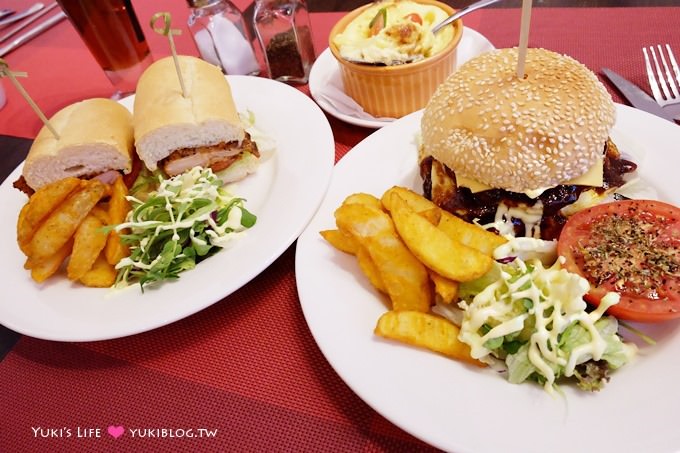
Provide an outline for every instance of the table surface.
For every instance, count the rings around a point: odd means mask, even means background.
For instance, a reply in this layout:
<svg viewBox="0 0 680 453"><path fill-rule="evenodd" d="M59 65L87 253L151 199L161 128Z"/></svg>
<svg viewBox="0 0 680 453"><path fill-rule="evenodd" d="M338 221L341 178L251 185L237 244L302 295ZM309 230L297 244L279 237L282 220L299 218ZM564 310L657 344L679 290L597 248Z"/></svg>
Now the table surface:
<svg viewBox="0 0 680 453"><path fill-rule="evenodd" d="M163 450L242 451L428 451L432 448L388 422L353 393L336 374L317 347L304 320L295 288L295 243L281 257L243 288L198 314L156 330L121 339L86 343L51 342L22 336L0 326L0 405L3 415L0 424L0 451L158 451ZM626 2L629 8L560 7L568 2L537 2L532 19L530 47L542 47L573 56L597 73L603 67L609 67L646 88L641 46L667 42L680 50L680 2L646 1ZM84 98L110 95L113 89L66 20L6 57L12 69L30 74L21 82L48 116L67 104ZM4 180L23 158L41 123L5 80L9 103L0 112L0 179ZM516 46L520 19L517 8L496 7L475 12L465 19L465 25L482 33L497 47ZM317 55L325 48L329 29L343 14L335 11L348 2L310 1L313 33ZM217 430L216 436L208 438L131 437L126 434L117 440L105 433L108 426L141 427L151 430L187 428ZM374 131L346 124L328 116L335 138L336 161ZM164 3L178 25L185 23L187 12L184 0L169 0ZM150 0L134 0L133 4L143 24L159 7ZM185 26L176 43L180 53L196 54L195 47ZM155 58L169 54L160 37L146 33ZM5 0L2 5L19 8L29 5L29 0ZM9 290L0 303L18 303ZM623 102L616 90L605 82L615 101ZM85 428L95 429L90 437L76 436ZM13 223L16 212L2 212ZM246 11L249 1L235 2ZM588 0L577 5L602 5ZM307 86L297 87L308 95Z"/></svg>

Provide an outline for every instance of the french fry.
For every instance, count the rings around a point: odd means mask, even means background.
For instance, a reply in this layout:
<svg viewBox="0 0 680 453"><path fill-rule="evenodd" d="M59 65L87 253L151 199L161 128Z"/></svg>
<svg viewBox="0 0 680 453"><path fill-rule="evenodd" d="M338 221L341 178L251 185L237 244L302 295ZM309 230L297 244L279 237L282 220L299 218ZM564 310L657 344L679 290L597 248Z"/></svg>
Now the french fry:
<svg viewBox="0 0 680 453"><path fill-rule="evenodd" d="M416 213L427 220L432 224L436 226L438 225L441 219L442 213L443 211L439 208L434 208L425 210Z"/></svg>
<svg viewBox="0 0 680 453"><path fill-rule="evenodd" d="M58 251L73 235L79 225L106 192L106 185L97 180L91 180L83 183L81 189L74 192L54 210L40 226L33 236L28 246L29 256L39 260L49 257Z"/></svg>
<svg viewBox="0 0 680 453"><path fill-rule="evenodd" d="M440 208L433 202L411 190L404 187L394 186L384 193L381 199L383 205L388 211L392 211L392 199L395 194L405 201L412 210L425 217L456 241L480 251L486 255L492 256L494 249L508 241L506 239L477 225L471 224ZM439 217L433 213L438 212Z"/></svg>
<svg viewBox="0 0 680 453"><path fill-rule="evenodd" d="M470 357L470 349L468 345L458 340L459 328L449 321L441 317L425 313L413 311L387 311L379 318L375 330L376 334L385 338L396 340L407 344L428 349L437 353L481 367L486 365Z"/></svg>
<svg viewBox="0 0 680 453"><path fill-rule="evenodd" d="M335 248L343 252L354 255L357 253L358 244L352 236L336 229L337 230L326 230L320 231L321 236Z"/></svg>
<svg viewBox="0 0 680 453"><path fill-rule="evenodd" d="M426 268L409 250L404 244L395 230L394 225L389 215L377 208L361 204L345 204L335 211L336 223L341 230L350 233L362 246L366 248L382 279L386 290L392 302L393 310L405 310L428 311L434 297Z"/></svg>
<svg viewBox="0 0 680 453"><path fill-rule="evenodd" d="M346 204L361 204L376 208L377 209L382 210L382 206L381 202L378 198L373 195L365 193L355 193L350 195L343 201L343 205Z"/></svg>
<svg viewBox="0 0 680 453"><path fill-rule="evenodd" d="M480 226L469 223L446 211L442 210L440 220L437 226L440 230L444 232L450 237L467 246L475 249L488 256L493 256L494 249L507 242L507 239L492 232L486 230Z"/></svg>
<svg viewBox="0 0 680 453"><path fill-rule="evenodd" d="M125 185L122 177L118 177L113 184L108 213L110 218L109 225L116 225L124 222L131 207L129 202L126 197L128 193L127 187ZM119 233L115 231L111 231L105 248L105 256L108 263L115 266L119 261L130 254L129 247L121 242Z"/></svg>
<svg viewBox="0 0 680 453"><path fill-rule="evenodd" d="M111 224L110 217L108 211L101 206L102 202L91 209L90 214L97 218L103 225L107 225Z"/></svg>
<svg viewBox="0 0 680 453"><path fill-rule="evenodd" d="M54 254L40 261L36 261L29 257L24 267L31 270L31 276L34 281L41 283L46 280L59 270L61 265L71 252L73 242L71 239L65 244Z"/></svg>
<svg viewBox="0 0 680 453"><path fill-rule="evenodd" d="M357 261L361 270L366 276L372 285L381 292L387 294L388 292L379 270L370 255L369 251L364 246L358 246L356 253Z"/></svg>
<svg viewBox="0 0 680 453"><path fill-rule="evenodd" d="M17 225L17 241L21 250L28 255L30 241L44 219L52 212L73 192L80 187L81 182L79 179L70 177L55 182L42 187L35 192L21 211L19 217Z"/></svg>
<svg viewBox="0 0 680 453"><path fill-rule="evenodd" d="M89 287L98 287L102 288L111 287L115 282L117 273L113 265L109 264L103 254L100 254L95 261L91 269L86 272L80 279L80 282Z"/></svg>
<svg viewBox="0 0 680 453"><path fill-rule="evenodd" d="M444 303L449 304L455 302L458 295L459 282L451 280L440 275L433 271L429 271L430 277L434 284L435 296Z"/></svg>
<svg viewBox="0 0 680 453"><path fill-rule="evenodd" d="M437 205L423 196L407 188L399 186L393 186L385 192L381 198L382 204L387 211L392 211L392 199L393 195L397 195L405 201L410 206L412 210L418 213L421 213L425 211L436 210L440 209Z"/></svg>
<svg viewBox="0 0 680 453"><path fill-rule="evenodd" d="M88 215L79 225L74 235L73 249L71 253L71 257L67 266L67 275L70 280L79 280L86 272L90 270L106 244L108 234L101 231L104 225L95 215Z"/></svg>
<svg viewBox="0 0 680 453"><path fill-rule="evenodd" d="M482 276L491 268L493 261L489 256L483 254L452 239L446 234L410 208L408 204L399 195L391 197L391 213L394 224L401 238L411 251L425 266L443 276L452 280L463 282L472 280Z"/></svg>

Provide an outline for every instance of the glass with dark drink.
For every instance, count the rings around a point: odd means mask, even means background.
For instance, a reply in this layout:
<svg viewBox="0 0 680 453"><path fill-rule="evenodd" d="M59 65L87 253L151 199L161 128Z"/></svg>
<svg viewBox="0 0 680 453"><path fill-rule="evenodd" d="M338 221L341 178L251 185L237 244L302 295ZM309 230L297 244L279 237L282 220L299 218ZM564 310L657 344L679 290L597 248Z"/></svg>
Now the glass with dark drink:
<svg viewBox="0 0 680 453"><path fill-rule="evenodd" d="M137 80L143 71L151 62L150 51L141 27L134 11L130 0L57 0L60 5L79 34L116 89L115 98L134 92Z"/></svg>

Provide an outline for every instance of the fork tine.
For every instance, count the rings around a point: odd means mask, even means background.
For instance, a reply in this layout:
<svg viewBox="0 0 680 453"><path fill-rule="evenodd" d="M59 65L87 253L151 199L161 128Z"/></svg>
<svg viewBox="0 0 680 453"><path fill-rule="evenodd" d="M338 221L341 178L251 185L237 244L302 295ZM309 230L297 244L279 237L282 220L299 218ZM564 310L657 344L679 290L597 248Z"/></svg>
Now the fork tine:
<svg viewBox="0 0 680 453"><path fill-rule="evenodd" d="M677 83L678 88L680 88L680 69L669 44L666 44L666 48L673 71L675 76L675 80ZM676 96L678 96L678 94L676 91Z"/></svg>
<svg viewBox="0 0 680 453"><path fill-rule="evenodd" d="M651 64L647 49L646 47L643 47L643 52L645 61L645 65L649 83L653 95L655 99L658 103L662 103L664 101L654 74Z"/></svg>
<svg viewBox="0 0 680 453"><path fill-rule="evenodd" d="M676 98L680 95L674 79L670 69L666 60L664 51L661 45L657 45L665 74L666 75L665 80ZM668 98L671 98L670 93L668 93ZM668 52L670 58L671 53Z"/></svg>
<svg viewBox="0 0 680 453"><path fill-rule="evenodd" d="M652 57L656 71L657 77L657 81L660 86L663 93L665 99L668 100L671 96L665 77L658 60L654 47L650 46ZM657 46L660 53L661 58L665 61L662 51L661 47Z"/></svg>

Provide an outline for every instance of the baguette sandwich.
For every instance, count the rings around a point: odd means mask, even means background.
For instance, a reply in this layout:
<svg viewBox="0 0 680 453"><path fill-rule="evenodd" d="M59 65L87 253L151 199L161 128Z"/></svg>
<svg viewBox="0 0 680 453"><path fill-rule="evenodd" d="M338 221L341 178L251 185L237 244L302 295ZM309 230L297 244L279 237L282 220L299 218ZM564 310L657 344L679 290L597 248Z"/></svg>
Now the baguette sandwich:
<svg viewBox="0 0 680 453"><path fill-rule="evenodd" d="M178 60L186 93L184 97L172 56L157 61L145 70L138 83L134 105L133 120L136 150L140 158L151 171L160 167L168 176L175 176L197 166L213 169L224 182L236 181L255 171L258 165L259 153L256 145L245 130L238 115L229 84L219 68L195 57L179 56Z"/></svg>
<svg viewBox="0 0 680 453"><path fill-rule="evenodd" d="M112 182L120 173L129 174L132 170L133 139L132 114L124 107L111 99L93 98L72 104L60 110L48 121L58 134L58 138L45 126L40 130L31 147L23 166L22 175L14 184L16 188L30 195L36 190L47 184L69 177L75 177L83 179L99 178L104 182Z"/></svg>

